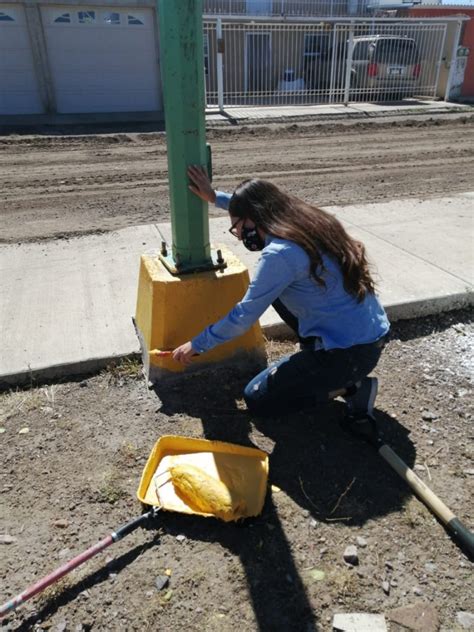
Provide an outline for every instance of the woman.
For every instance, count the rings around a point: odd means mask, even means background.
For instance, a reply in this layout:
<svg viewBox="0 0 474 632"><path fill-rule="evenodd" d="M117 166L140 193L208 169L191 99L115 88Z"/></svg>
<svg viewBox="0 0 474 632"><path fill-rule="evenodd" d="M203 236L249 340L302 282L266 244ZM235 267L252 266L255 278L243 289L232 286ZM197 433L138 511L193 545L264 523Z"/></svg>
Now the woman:
<svg viewBox="0 0 474 632"><path fill-rule="evenodd" d="M281 316L299 335L301 351L277 362L260 373L245 388L244 397L250 411L258 415L272 416L324 402L338 396L344 396L353 419L372 418L374 401L377 393L377 379L368 376L378 362L389 328L387 316L376 296L363 245L351 237L336 218L322 210L286 193L270 182L254 179L243 181L232 195L213 191L204 169L192 166L189 171L191 190L203 199L229 211L231 223L230 231L250 250L262 250L254 278L242 300L220 321L208 327L192 340L176 348L173 353L174 359L188 365L193 355L205 352L243 333L273 304Z"/></svg>

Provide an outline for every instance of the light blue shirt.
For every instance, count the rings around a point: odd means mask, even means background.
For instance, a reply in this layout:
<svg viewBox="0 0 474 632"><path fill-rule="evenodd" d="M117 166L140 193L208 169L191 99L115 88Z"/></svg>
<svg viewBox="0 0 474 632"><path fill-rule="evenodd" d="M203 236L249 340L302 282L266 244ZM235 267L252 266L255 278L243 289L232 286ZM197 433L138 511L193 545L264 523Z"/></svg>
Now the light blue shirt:
<svg viewBox="0 0 474 632"><path fill-rule="evenodd" d="M325 269L322 275L327 287L320 287L310 275L310 260L304 249L294 242L271 236L267 236L253 279L245 295L224 318L207 328L192 340L193 349L201 353L243 334L254 324L277 297L298 320L300 336L304 338L313 336L321 339L320 347L324 349L343 348L374 342L386 334L390 326L385 312L376 295L368 294L361 303L344 289L342 273L338 263L326 254L322 256ZM228 208L230 195L217 191L216 204L221 208Z"/></svg>

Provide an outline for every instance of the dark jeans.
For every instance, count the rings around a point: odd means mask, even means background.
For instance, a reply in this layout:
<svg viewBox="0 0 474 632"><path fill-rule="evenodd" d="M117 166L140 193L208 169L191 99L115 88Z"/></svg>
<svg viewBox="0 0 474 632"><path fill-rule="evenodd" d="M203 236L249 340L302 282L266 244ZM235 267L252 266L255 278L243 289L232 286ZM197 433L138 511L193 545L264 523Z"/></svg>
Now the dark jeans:
<svg viewBox="0 0 474 632"><path fill-rule="evenodd" d="M259 416L274 416L316 405L315 404L329 401L329 393L355 383L365 377L375 368L382 352L383 342L352 346L347 349L320 350L316 351L311 347L314 340L300 338L302 350L273 364L253 378L245 388L244 397L249 411ZM288 325L297 324L297 319L286 310L290 317L289 321L284 318ZM277 311L282 318L281 307L285 308L279 303Z"/></svg>

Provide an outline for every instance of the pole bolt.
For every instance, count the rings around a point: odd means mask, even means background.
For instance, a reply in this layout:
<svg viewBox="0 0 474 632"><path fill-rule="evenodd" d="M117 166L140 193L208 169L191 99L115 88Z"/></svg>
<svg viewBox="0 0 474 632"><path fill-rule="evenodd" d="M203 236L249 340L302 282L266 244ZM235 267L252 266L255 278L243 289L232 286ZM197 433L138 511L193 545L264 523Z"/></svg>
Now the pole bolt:
<svg viewBox="0 0 474 632"><path fill-rule="evenodd" d="M165 241L162 241L161 244L161 255L164 257L166 257L168 253L167 250L167 246Z"/></svg>
<svg viewBox="0 0 474 632"><path fill-rule="evenodd" d="M217 251L217 263L219 264L223 264L225 260L224 259L222 255L222 252L219 248Z"/></svg>

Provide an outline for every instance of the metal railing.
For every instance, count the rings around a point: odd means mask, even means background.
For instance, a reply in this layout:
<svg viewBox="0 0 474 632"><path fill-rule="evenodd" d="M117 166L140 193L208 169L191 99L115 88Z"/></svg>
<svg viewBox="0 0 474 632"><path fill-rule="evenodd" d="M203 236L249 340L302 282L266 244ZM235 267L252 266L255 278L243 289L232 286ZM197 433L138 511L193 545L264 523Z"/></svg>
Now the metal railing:
<svg viewBox="0 0 474 632"><path fill-rule="evenodd" d="M204 15L224 15L244 16L275 17L279 16L286 17L363 16L369 12L367 8L369 0L204 0Z"/></svg>
<svg viewBox="0 0 474 632"><path fill-rule="evenodd" d="M204 21L207 104L222 107L237 106L302 105L328 103L346 103L356 101L393 101L412 97L433 98L436 94L446 32L446 23L405 19L395 20L372 19L368 20L326 21L295 23L255 20L248 22L220 18L215 21Z"/></svg>

